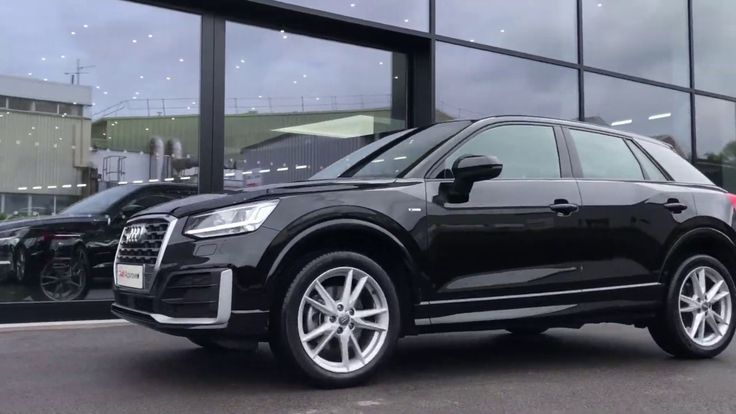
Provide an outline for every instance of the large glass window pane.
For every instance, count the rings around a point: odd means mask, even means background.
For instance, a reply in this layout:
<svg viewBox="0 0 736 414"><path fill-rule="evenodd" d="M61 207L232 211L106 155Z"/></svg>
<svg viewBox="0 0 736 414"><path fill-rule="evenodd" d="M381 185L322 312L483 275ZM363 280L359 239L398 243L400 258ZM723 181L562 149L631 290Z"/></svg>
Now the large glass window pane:
<svg viewBox="0 0 736 414"><path fill-rule="evenodd" d="M482 43L568 61L577 61L577 4L575 0L439 0L436 4L437 33L468 41Z"/></svg>
<svg viewBox="0 0 736 414"><path fill-rule="evenodd" d="M436 84L437 120L456 118L475 118L492 115L515 114L547 116L566 119L578 119L578 95L577 72L572 69L444 43L438 43L436 59Z"/></svg>
<svg viewBox="0 0 736 414"><path fill-rule="evenodd" d="M429 26L429 0L302 0L279 0L284 2L352 17L423 31L427 31Z"/></svg>
<svg viewBox="0 0 736 414"><path fill-rule="evenodd" d="M226 54L225 189L237 189L250 186L306 179L345 155L393 131L406 127L406 57L398 53L319 39L233 23L227 23Z"/></svg>
<svg viewBox="0 0 736 414"><path fill-rule="evenodd" d="M584 61L586 65L606 69L663 82L687 86L689 82L688 16L687 7L687 0L583 0L583 17Z"/></svg>
<svg viewBox="0 0 736 414"><path fill-rule="evenodd" d="M0 111L0 198L5 219L0 234L0 301L91 299L111 297L112 261L122 228L122 213L114 208L115 202L146 186L157 192L170 182L195 183L197 175L199 91L200 16L121 0L28 0L0 2L0 40L0 97L9 104ZM52 249L57 235L95 232L77 245L85 254L77 255L69 249ZM107 208L88 210L83 214L100 220L91 226L89 217L74 216L65 209L75 201L85 202L96 195ZM65 279L75 261L86 260L86 273ZM52 223L43 216L64 216ZM22 218L33 218L29 223L12 224ZM26 229L20 234L11 233L18 227ZM96 245L88 246L85 240L93 240ZM18 266L25 254L29 260ZM131 191L114 191L125 187Z"/></svg>
<svg viewBox="0 0 736 414"><path fill-rule="evenodd" d="M736 61L734 57L733 46L736 42L736 31L733 26L736 21L736 2L731 1L703 0L692 1L693 14L694 67L695 88L727 95L736 96Z"/></svg>
<svg viewBox="0 0 736 414"><path fill-rule="evenodd" d="M697 157L696 166L715 183L732 192L736 192L736 104L733 102L701 96L696 96L695 106L696 122L696 148Z"/></svg>
<svg viewBox="0 0 736 414"><path fill-rule="evenodd" d="M691 153L690 110L689 97L687 93L599 75L587 73L585 77L585 107L586 121L609 126L619 129L657 138L674 146L678 152L689 158Z"/></svg>

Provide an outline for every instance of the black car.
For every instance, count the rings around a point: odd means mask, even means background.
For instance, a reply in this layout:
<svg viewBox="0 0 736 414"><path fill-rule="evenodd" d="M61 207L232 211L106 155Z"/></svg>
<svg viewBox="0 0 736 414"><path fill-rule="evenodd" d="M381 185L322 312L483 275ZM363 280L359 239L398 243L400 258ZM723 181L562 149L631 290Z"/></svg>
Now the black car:
<svg viewBox="0 0 736 414"><path fill-rule="evenodd" d="M29 285L31 298L37 300L65 301L85 298L93 277L102 277L108 280L112 278L112 267L119 238L127 218L135 213L160 203L197 194L195 186L170 183L119 186L101 192L80 201L54 216L15 220L0 223L0 272L7 281Z"/></svg>
<svg viewBox="0 0 736 414"><path fill-rule="evenodd" d="M170 334L184 336L209 349L269 340L273 351L322 385L343 386L363 380L385 360L400 336L433 332L502 329L518 334L538 334L553 326L577 328L587 323L616 322L648 328L655 340L668 353L682 357L704 358L718 355L730 342L734 329L731 293L736 291L731 273L736 271L735 197L720 189L663 142L594 125L532 117L495 117L474 121L454 121L399 132L357 150L307 181L249 189L231 196L208 195L162 204L134 217L124 231L117 255L114 313L129 320Z"/></svg>

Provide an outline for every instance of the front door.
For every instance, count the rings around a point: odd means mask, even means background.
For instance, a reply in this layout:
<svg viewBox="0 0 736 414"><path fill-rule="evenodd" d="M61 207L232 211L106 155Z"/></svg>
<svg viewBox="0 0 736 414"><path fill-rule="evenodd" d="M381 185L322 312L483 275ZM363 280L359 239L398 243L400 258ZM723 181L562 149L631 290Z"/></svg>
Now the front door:
<svg viewBox="0 0 736 414"><path fill-rule="evenodd" d="M504 124L480 131L451 152L434 177L427 181L427 202L430 281L433 285L432 296L427 302L435 310L432 323L478 322L486 319L516 317L510 314L488 314L487 309L514 308L511 299L532 296L570 288L580 275L578 252L581 244L580 227L577 214L581 201L577 183L572 177L569 157L560 128L539 124ZM474 183L466 202L451 202L443 195L452 183L450 165L462 155L485 155L497 157L504 166L499 178ZM529 312L554 312L565 307L557 306L523 307L524 316L533 316Z"/></svg>

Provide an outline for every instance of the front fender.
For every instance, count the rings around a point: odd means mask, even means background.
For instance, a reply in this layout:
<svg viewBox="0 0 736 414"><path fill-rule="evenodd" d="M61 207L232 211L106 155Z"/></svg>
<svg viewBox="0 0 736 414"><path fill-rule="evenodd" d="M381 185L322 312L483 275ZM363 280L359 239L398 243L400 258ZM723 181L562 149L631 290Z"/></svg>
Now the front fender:
<svg viewBox="0 0 736 414"><path fill-rule="evenodd" d="M421 257L416 235L421 234L419 222L411 229L406 229L389 217L381 213L364 207L338 206L315 211L301 217L280 231L267 250L263 257L261 268L267 276L266 280L268 285L283 267L290 252L301 242L308 238L323 232L336 231L364 230L379 235L399 250L410 272L416 274L420 267L415 258Z"/></svg>

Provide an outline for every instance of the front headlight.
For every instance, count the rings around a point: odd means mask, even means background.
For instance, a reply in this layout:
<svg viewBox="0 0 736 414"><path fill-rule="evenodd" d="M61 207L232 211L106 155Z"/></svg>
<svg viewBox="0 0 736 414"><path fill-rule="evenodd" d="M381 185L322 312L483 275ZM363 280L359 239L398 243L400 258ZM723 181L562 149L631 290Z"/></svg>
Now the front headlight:
<svg viewBox="0 0 736 414"><path fill-rule="evenodd" d="M257 230L268 217L278 204L278 200L271 200L267 201L259 202L217 210L203 214L192 216L188 221L183 234L202 238L229 235L250 232Z"/></svg>

